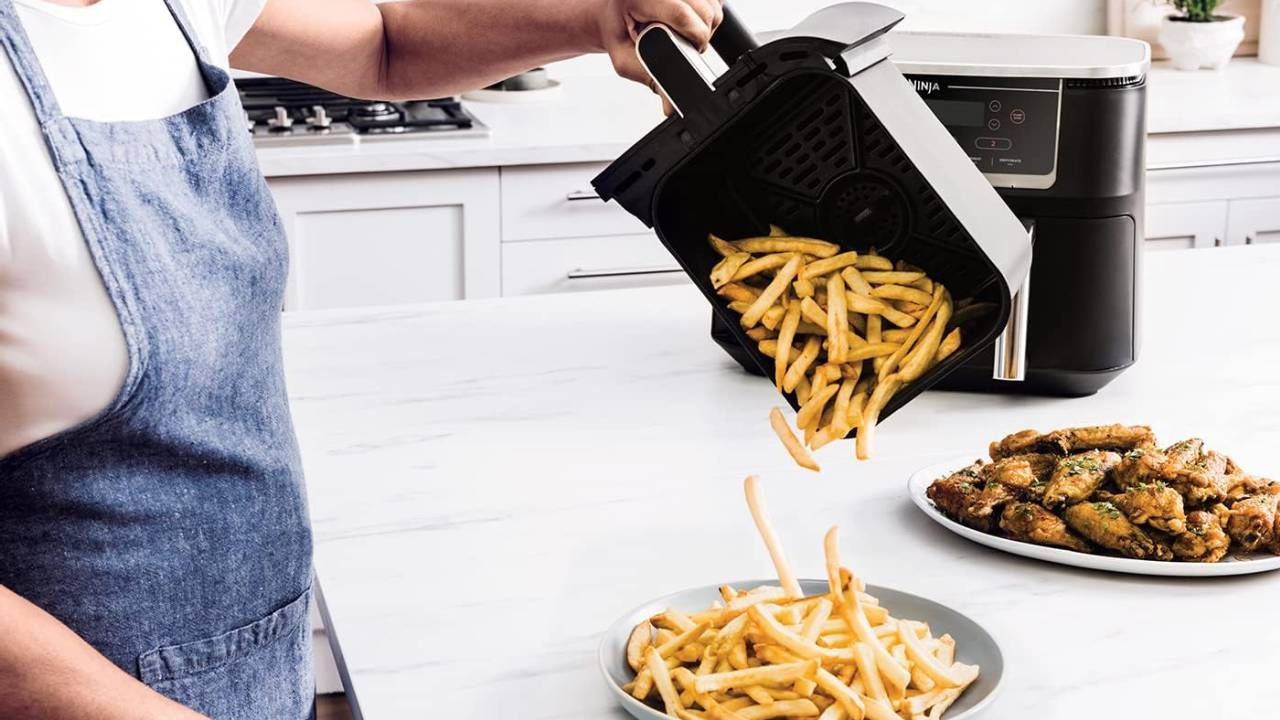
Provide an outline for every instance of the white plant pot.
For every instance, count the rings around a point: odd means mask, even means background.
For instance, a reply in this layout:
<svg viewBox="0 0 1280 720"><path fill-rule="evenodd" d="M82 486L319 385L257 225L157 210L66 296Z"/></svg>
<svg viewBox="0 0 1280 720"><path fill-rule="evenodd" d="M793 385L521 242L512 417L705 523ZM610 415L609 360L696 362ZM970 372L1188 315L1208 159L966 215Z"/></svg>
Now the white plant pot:
<svg viewBox="0 0 1280 720"><path fill-rule="evenodd" d="M1245 17L1226 15L1222 19L1209 22L1193 22L1176 19L1172 16L1165 17L1160 25L1159 40L1169 54L1171 62L1178 70L1196 70L1202 68L1220 69L1226 66L1244 38Z"/></svg>

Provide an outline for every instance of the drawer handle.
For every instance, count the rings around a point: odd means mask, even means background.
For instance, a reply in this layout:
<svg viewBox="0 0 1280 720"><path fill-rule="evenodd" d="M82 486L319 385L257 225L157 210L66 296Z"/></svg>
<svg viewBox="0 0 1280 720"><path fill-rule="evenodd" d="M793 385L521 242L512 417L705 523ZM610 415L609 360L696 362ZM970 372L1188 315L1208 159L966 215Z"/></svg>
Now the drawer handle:
<svg viewBox="0 0 1280 720"><path fill-rule="evenodd" d="M567 194L566 200L570 202L591 201L601 201L602 199L596 191L592 190L577 190Z"/></svg>
<svg viewBox="0 0 1280 720"><path fill-rule="evenodd" d="M579 268L568 273L566 277L569 280L578 280L607 278L634 277L656 275L678 274L684 272L680 267L644 267L640 268L629 268L590 270Z"/></svg>

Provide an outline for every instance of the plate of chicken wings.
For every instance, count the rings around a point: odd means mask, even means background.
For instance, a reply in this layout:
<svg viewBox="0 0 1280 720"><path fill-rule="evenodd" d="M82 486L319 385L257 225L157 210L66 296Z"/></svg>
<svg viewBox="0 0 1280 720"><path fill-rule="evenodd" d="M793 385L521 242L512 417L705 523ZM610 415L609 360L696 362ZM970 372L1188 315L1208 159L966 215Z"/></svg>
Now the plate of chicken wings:
<svg viewBox="0 0 1280 720"><path fill-rule="evenodd" d="M1197 437L1161 447L1150 427L1111 425L1062 429L1046 433L1027 429L991 443L986 459L963 458L921 469L909 479L909 492L916 505L944 527L975 542L1018 555L1073 566L1114 572L1169 576L1225 576L1280 570L1280 483L1244 471L1230 457L1209 448Z"/></svg>

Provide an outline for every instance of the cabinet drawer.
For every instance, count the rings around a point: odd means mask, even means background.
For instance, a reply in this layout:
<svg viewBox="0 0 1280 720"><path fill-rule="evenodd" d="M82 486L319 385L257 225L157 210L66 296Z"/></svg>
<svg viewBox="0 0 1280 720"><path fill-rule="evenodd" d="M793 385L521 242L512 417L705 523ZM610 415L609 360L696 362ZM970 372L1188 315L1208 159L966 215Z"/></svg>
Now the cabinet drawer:
<svg viewBox="0 0 1280 720"><path fill-rule="evenodd" d="M503 295L507 297L525 295L665 285L688 282L687 278L674 259L652 234L644 234L512 243L503 245Z"/></svg>
<svg viewBox="0 0 1280 720"><path fill-rule="evenodd" d="M598 163L506 168L501 171L503 242L646 233L645 226L615 203L604 203L595 192L590 182L606 166Z"/></svg>

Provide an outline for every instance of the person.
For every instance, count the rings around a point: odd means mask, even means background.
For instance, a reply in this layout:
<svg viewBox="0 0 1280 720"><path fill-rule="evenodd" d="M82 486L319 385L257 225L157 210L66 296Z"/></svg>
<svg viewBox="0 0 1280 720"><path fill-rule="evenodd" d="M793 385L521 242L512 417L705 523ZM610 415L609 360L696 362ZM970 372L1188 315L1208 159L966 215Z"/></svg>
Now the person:
<svg viewBox="0 0 1280 720"><path fill-rule="evenodd" d="M79 720L300 720L314 714L307 611L312 580L310 527L281 367L280 311L288 261L282 227L259 171L229 67L295 79L344 95L390 100L448 96L572 55L606 51L623 77L649 82L632 48L638 27L661 22L704 47L723 16L717 0L320 0L0 0L0 438L0 718Z"/></svg>

